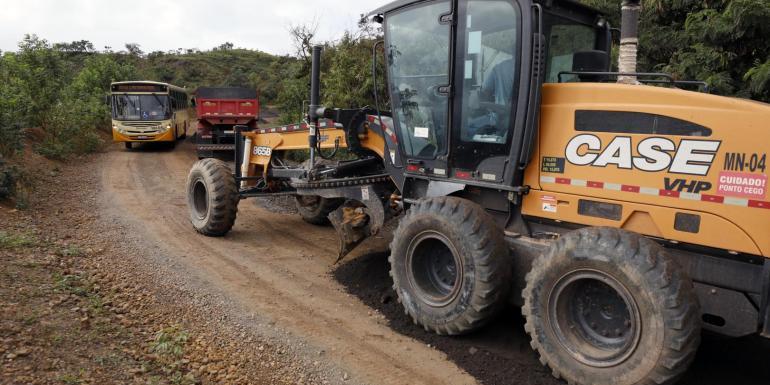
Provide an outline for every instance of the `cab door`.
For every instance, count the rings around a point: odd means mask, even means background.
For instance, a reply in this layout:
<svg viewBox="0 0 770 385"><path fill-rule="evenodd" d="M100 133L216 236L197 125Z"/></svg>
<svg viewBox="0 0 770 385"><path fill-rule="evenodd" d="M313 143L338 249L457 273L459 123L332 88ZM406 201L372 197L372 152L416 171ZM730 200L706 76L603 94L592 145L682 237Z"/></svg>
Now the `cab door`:
<svg viewBox="0 0 770 385"><path fill-rule="evenodd" d="M505 183L506 170L516 166L516 162L510 162L511 147L517 126L517 110L519 98L519 88L522 59L521 53L522 19L519 3L513 0L460 0L458 4L458 21L456 51L456 69L454 82L457 86L453 109L453 129L451 137L451 162L452 174L455 178L486 183Z"/></svg>
<svg viewBox="0 0 770 385"><path fill-rule="evenodd" d="M452 96L452 61L454 1L438 0L413 4L388 13L386 28L386 56L393 117L399 139L400 150L406 166L405 171L407 175L447 177L448 144L451 127L450 111Z"/></svg>

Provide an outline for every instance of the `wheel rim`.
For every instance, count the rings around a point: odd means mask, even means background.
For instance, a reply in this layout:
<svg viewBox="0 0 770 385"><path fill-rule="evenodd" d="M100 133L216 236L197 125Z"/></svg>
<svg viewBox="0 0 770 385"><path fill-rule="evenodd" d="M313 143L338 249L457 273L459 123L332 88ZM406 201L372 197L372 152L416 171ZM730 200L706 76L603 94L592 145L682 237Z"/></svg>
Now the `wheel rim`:
<svg viewBox="0 0 770 385"><path fill-rule="evenodd" d="M584 269L571 272L560 278L549 296L549 323L559 342L576 360L594 367L608 367L620 364L633 354L639 342L641 331L641 321L638 307L627 288L608 274L595 270Z"/></svg>
<svg viewBox="0 0 770 385"><path fill-rule="evenodd" d="M435 307L445 306L453 301L459 292L463 271L462 264L454 247L447 237L435 231L425 231L416 236L410 243L407 253L406 267L409 283L428 304Z"/></svg>
<svg viewBox="0 0 770 385"><path fill-rule="evenodd" d="M207 216L208 212L208 193L206 185L202 179L197 179L193 185L193 189L192 193L193 197L193 207L194 213L198 219L203 219Z"/></svg>

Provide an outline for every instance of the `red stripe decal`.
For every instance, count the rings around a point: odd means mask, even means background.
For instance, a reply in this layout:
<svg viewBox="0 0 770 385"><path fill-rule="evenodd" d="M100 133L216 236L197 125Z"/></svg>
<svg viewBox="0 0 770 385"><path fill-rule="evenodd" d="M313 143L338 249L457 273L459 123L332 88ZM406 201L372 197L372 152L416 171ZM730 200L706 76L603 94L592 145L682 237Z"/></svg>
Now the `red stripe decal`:
<svg viewBox="0 0 770 385"><path fill-rule="evenodd" d="M748 205L749 207L758 208L770 209L770 202L751 200L749 200Z"/></svg>
<svg viewBox="0 0 770 385"><path fill-rule="evenodd" d="M471 177L471 173L467 171L455 171L455 176L456 178L465 179L470 179Z"/></svg>
<svg viewBox="0 0 770 385"><path fill-rule="evenodd" d="M587 183L587 187L594 188L602 188L604 187L604 183L602 182L588 181Z"/></svg>
<svg viewBox="0 0 770 385"><path fill-rule="evenodd" d="M556 178L556 183L559 184L567 184L567 185L571 184L571 179L567 178Z"/></svg>
<svg viewBox="0 0 770 385"><path fill-rule="evenodd" d="M623 185L622 184L621 189L622 191L627 192L639 193L640 189L640 187L639 186Z"/></svg>
<svg viewBox="0 0 770 385"><path fill-rule="evenodd" d="M660 189L659 191L659 195L662 196L673 197L677 198L680 196L680 192L676 191Z"/></svg>
<svg viewBox="0 0 770 385"><path fill-rule="evenodd" d="M704 194L702 195L701 196L701 200L704 201L718 203L723 203L724 201L724 197L720 196Z"/></svg>

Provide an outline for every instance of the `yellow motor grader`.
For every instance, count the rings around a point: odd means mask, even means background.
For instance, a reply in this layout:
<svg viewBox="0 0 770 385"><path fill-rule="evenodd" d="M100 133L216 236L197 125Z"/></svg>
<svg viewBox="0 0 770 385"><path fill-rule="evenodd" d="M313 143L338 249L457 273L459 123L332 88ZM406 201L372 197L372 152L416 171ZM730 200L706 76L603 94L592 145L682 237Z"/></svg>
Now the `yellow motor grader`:
<svg viewBox="0 0 770 385"><path fill-rule="evenodd" d="M312 224L330 220L340 235L342 257L363 239L378 232L387 219L397 220L389 257L395 291L406 312L424 329L455 336L483 327L504 306L521 305L532 346L554 374L572 384L659 384L675 381L693 360L703 328L733 337L757 334L770 338L770 213L766 166L770 137L770 105L684 89L699 84L677 81L665 74L610 73L611 27L601 12L567 0L400 0L374 11L369 17L383 26L390 110L324 108L319 104L320 48L314 49L310 107L306 124L248 131L237 129L235 169L220 160L198 160L188 178L190 217L197 232L220 237L232 229L240 199L283 194L296 196L301 215ZM301 166L289 163L281 154L296 149L310 149L310 160ZM356 159L334 162L332 154L345 147ZM633 79L630 85L613 82L619 76Z"/></svg>

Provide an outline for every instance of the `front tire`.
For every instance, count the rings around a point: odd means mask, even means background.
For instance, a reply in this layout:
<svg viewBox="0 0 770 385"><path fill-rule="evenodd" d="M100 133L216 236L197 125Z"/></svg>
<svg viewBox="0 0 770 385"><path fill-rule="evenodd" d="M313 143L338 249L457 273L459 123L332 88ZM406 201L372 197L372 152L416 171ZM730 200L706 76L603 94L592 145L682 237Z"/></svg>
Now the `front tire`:
<svg viewBox="0 0 770 385"><path fill-rule="evenodd" d="M335 210L344 203L344 199L339 199L327 198L311 195L307 196L301 195L297 195L295 198L297 210L304 221L312 224L321 226L328 225L330 222L328 216L331 212Z"/></svg>
<svg viewBox="0 0 770 385"><path fill-rule="evenodd" d="M699 306L689 279L657 243L639 235L614 228L585 228L568 233L552 244L548 251L535 260L531 271L527 275L522 312L526 319L525 328L532 340L530 345L539 353L541 362L551 368L553 375L575 385L602 384L629 385L670 383L682 375L694 358L700 339Z"/></svg>
<svg viewBox="0 0 770 385"><path fill-rule="evenodd" d="M237 185L230 169L226 163L216 159L207 158L197 161L190 171L187 181L188 204L191 222L196 231L207 236L222 236L229 232L233 226L237 215L237 207L239 199Z"/></svg>
<svg viewBox="0 0 770 385"><path fill-rule="evenodd" d="M132 150L133 146L133 143L131 142L124 142L125 149L130 150Z"/></svg>
<svg viewBox="0 0 770 385"><path fill-rule="evenodd" d="M409 209L394 233L389 260L391 268L390 272L399 301L413 321L428 330L439 334L456 335L476 330L488 322L505 305L510 287L511 264L503 232L481 206L470 201L455 197L441 197L420 200Z"/></svg>

